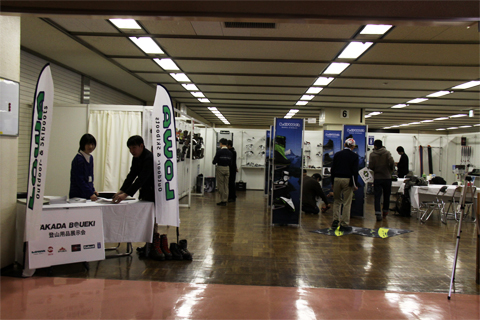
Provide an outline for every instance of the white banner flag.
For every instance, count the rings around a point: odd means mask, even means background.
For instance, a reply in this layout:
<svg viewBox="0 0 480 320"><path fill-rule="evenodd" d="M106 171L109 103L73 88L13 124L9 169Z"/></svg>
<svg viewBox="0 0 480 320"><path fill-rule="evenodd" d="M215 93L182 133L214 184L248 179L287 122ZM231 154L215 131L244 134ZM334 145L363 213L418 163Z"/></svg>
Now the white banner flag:
<svg viewBox="0 0 480 320"><path fill-rule="evenodd" d="M166 225L180 227L179 211L177 161L176 135L175 118L170 96L167 90L162 85L157 85L157 89L153 108L152 127L152 138L154 161L155 187L155 211L156 223L160 225Z"/></svg>
<svg viewBox="0 0 480 320"><path fill-rule="evenodd" d="M34 98L33 107L30 155L27 196L26 217L26 225L25 240L34 239L38 233L42 209L46 178L48 151L53 112L54 90L50 66L48 63L42 70L38 79Z"/></svg>

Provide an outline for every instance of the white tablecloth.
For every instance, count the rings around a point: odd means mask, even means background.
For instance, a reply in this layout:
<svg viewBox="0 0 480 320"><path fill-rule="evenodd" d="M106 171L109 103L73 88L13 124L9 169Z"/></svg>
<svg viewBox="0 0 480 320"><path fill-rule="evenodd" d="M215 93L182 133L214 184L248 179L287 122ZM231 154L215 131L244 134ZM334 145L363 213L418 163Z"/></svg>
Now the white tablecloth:
<svg viewBox="0 0 480 320"><path fill-rule="evenodd" d="M412 207L419 208L421 202L427 201L431 201L435 200L438 192L444 185L429 185L427 186L414 186L410 189L409 193ZM458 186L456 185L447 185L447 191L444 196L444 201L453 197L455 191ZM476 197L479 190L477 187L477 192L474 197ZM461 195L458 191L457 196Z"/></svg>

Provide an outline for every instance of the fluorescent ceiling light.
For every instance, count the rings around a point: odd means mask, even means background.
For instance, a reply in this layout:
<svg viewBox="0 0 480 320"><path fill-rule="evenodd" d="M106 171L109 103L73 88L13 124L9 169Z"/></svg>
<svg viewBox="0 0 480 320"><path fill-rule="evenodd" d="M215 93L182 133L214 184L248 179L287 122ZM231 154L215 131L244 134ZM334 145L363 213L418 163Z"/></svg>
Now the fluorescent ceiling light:
<svg viewBox="0 0 480 320"><path fill-rule="evenodd" d="M222 122L225 122L223 123L228 125L231 123L227 120L226 120Z"/></svg>
<svg viewBox="0 0 480 320"><path fill-rule="evenodd" d="M465 125L463 126L458 127L460 128L469 128L473 126L470 125Z"/></svg>
<svg viewBox="0 0 480 320"><path fill-rule="evenodd" d="M213 113L217 116L221 116L222 115L220 111L216 110L212 110L212 114Z"/></svg>
<svg viewBox="0 0 480 320"><path fill-rule="evenodd" d="M361 34L376 34L381 35L387 32L392 26L393 25L377 25L369 24L364 27L360 33Z"/></svg>
<svg viewBox="0 0 480 320"><path fill-rule="evenodd" d="M480 124L475 124L474 127L479 126L480 126Z"/></svg>
<svg viewBox="0 0 480 320"><path fill-rule="evenodd" d="M382 129L390 129L392 127L385 127Z"/></svg>
<svg viewBox="0 0 480 320"><path fill-rule="evenodd" d="M419 103L429 100L426 98L419 98L415 99L412 100L406 102L408 103Z"/></svg>
<svg viewBox="0 0 480 320"><path fill-rule="evenodd" d="M441 120L446 120L450 118L447 117L440 117L438 118L432 119L436 121Z"/></svg>
<svg viewBox="0 0 480 320"><path fill-rule="evenodd" d="M400 126L398 125L393 125L395 126L391 126L391 128L396 128Z"/></svg>
<svg viewBox="0 0 480 320"><path fill-rule="evenodd" d="M203 103L210 103L209 99L205 98L198 98L199 101Z"/></svg>
<svg viewBox="0 0 480 320"><path fill-rule="evenodd" d="M379 115L383 113L381 112L373 112L369 113L369 115L374 116L375 115Z"/></svg>
<svg viewBox="0 0 480 320"><path fill-rule="evenodd" d="M213 112L213 111L217 111L217 108L215 107L208 107L209 110Z"/></svg>
<svg viewBox="0 0 480 320"><path fill-rule="evenodd" d="M440 129L436 129L436 131L443 131L447 129L444 128L438 128Z"/></svg>
<svg viewBox="0 0 480 320"><path fill-rule="evenodd" d="M364 42L366 43L358 42L351 42L343 51L338 57L340 59L355 59L357 58L367 50L373 43L374 42Z"/></svg>
<svg viewBox="0 0 480 320"><path fill-rule="evenodd" d="M319 77L314 84L315 85L325 86L327 85L335 79L336 78L330 77Z"/></svg>
<svg viewBox="0 0 480 320"><path fill-rule="evenodd" d="M189 78L183 73L170 73L170 77L171 75L176 81L181 82L191 82Z"/></svg>
<svg viewBox="0 0 480 320"><path fill-rule="evenodd" d="M307 90L306 94L317 94L324 89L321 87L311 87Z"/></svg>
<svg viewBox="0 0 480 320"><path fill-rule="evenodd" d="M203 93L201 92L190 92L193 96L198 98L201 97L205 97Z"/></svg>
<svg viewBox="0 0 480 320"><path fill-rule="evenodd" d="M314 98L316 96L312 95L304 95L299 99L302 100L310 100Z"/></svg>
<svg viewBox="0 0 480 320"><path fill-rule="evenodd" d="M366 115L365 118L370 118L372 116L370 115Z"/></svg>
<svg viewBox="0 0 480 320"><path fill-rule="evenodd" d="M308 102L309 101L297 101L296 105L306 105Z"/></svg>
<svg viewBox="0 0 480 320"><path fill-rule="evenodd" d="M407 104L398 104L391 107L392 108L403 108L407 106Z"/></svg>
<svg viewBox="0 0 480 320"><path fill-rule="evenodd" d="M421 124L421 122L411 122L413 123L409 123L409 125Z"/></svg>
<svg viewBox="0 0 480 320"><path fill-rule="evenodd" d="M467 114L458 114L450 116L450 118L454 118L463 117L467 116Z"/></svg>
<svg viewBox="0 0 480 320"><path fill-rule="evenodd" d="M182 84L182 85L186 90L193 91L197 91L199 90L196 86L195 84Z"/></svg>
<svg viewBox="0 0 480 320"><path fill-rule="evenodd" d="M480 81L471 81L454 87L451 89L465 89L480 85Z"/></svg>
<svg viewBox="0 0 480 320"><path fill-rule="evenodd" d="M322 73L325 74L339 74L343 72L350 64L351 63L346 63L334 62L329 65L329 67Z"/></svg>
<svg viewBox="0 0 480 320"><path fill-rule="evenodd" d="M167 70L180 70L173 60L169 58L160 59L156 58L153 59L162 69Z"/></svg>
<svg viewBox="0 0 480 320"><path fill-rule="evenodd" d="M109 19L109 21L113 23L117 28L122 29L141 29L140 25L133 19Z"/></svg>
<svg viewBox="0 0 480 320"><path fill-rule="evenodd" d="M129 37L129 39L133 42L143 51L148 54L162 54L164 53L161 48L157 45L153 39L149 37Z"/></svg>
<svg viewBox="0 0 480 320"><path fill-rule="evenodd" d="M438 91L438 92L427 95L427 97L438 97L446 95L452 93L451 91Z"/></svg>
<svg viewBox="0 0 480 320"><path fill-rule="evenodd" d="M409 126L409 124L402 124L399 126Z"/></svg>
<svg viewBox="0 0 480 320"><path fill-rule="evenodd" d="M433 122L435 120L424 120L419 122L423 123Z"/></svg>
<svg viewBox="0 0 480 320"><path fill-rule="evenodd" d="M447 128L447 130L451 130L458 129L458 127L451 127Z"/></svg>

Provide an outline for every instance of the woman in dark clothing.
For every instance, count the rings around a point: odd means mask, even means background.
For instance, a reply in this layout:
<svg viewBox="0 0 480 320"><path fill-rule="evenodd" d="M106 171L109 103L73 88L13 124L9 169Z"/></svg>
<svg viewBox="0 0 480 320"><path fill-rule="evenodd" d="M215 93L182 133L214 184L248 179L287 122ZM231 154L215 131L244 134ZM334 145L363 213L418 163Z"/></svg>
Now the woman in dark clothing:
<svg viewBox="0 0 480 320"><path fill-rule="evenodd" d="M79 197L80 198L89 199L93 201L97 200L98 193L96 192L93 184L94 178L94 171L93 173L94 165L93 156L90 154L96 149L96 139L90 134L84 134L80 140L80 145L79 150L72 162L71 169L69 198Z"/></svg>
<svg viewBox="0 0 480 320"><path fill-rule="evenodd" d="M405 154L404 149L402 146L398 146L396 150L400 156L400 161L396 163L398 171L398 176L399 178L403 178L408 174L409 170L409 160L407 155Z"/></svg>

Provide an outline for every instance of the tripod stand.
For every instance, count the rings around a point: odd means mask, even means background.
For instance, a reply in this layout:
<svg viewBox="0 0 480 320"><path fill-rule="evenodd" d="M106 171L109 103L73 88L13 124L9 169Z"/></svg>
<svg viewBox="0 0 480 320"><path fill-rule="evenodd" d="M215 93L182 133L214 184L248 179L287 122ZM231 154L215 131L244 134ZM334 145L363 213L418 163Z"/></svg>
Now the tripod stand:
<svg viewBox="0 0 480 320"><path fill-rule="evenodd" d="M453 265L451 278L449 292L448 296L448 300L450 300L452 291L453 283L455 280L455 274L458 255L460 241L460 237L462 226L462 224L465 212L466 195L467 195L469 188L473 188L466 185L463 188L460 198L459 204L460 206L460 215L457 234L456 243L455 253ZM467 180L468 181L472 181L471 177L467 176L465 178L465 183L468 184ZM478 226L478 221L477 223L477 228Z"/></svg>

